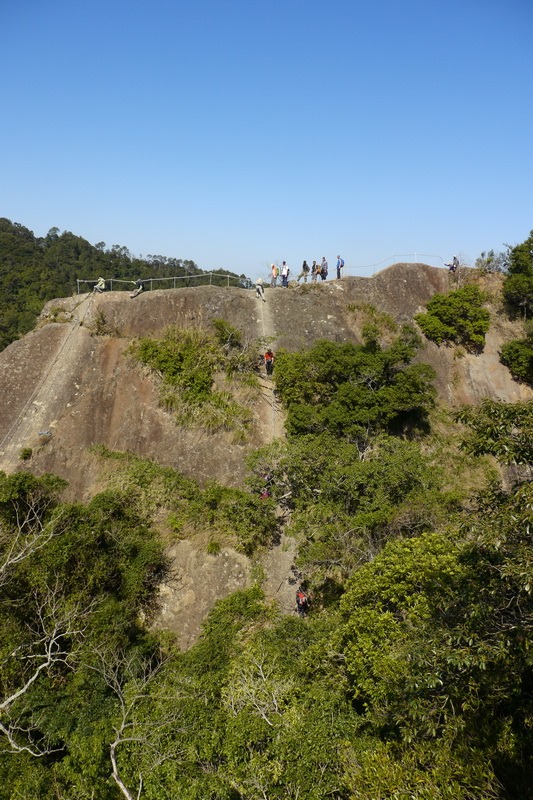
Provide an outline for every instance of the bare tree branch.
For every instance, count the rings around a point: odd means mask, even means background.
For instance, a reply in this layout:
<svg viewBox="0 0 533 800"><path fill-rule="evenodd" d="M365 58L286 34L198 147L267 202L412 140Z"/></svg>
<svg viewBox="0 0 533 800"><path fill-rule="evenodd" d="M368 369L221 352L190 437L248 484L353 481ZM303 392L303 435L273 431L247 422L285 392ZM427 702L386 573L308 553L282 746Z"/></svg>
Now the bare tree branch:
<svg viewBox="0 0 533 800"><path fill-rule="evenodd" d="M34 606L34 619L27 627L30 634L29 644L16 646L4 658L4 664L15 660L20 666L21 679L19 684L6 691L5 696L0 698L0 711L2 718L0 725L0 732L7 740L7 752L27 752L36 757L41 757L58 749L45 745L34 745L30 739L37 728L23 727L19 724L20 713L16 714L17 703L26 695L43 674L49 674L51 670L59 664L68 665L73 656L77 642L83 638L88 616L94 608L94 603L84 608L75 604L67 605L62 596L59 578L53 586L47 588L45 592L34 592L32 599Z"/></svg>

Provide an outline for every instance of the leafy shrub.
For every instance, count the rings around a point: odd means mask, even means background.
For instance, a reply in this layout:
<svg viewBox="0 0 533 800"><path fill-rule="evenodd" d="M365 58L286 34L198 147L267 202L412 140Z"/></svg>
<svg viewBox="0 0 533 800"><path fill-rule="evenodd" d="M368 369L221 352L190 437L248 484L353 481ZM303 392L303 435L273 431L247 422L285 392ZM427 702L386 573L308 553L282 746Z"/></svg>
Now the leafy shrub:
<svg viewBox="0 0 533 800"><path fill-rule="evenodd" d="M490 325L490 313L482 307L486 297L478 287L473 285L454 290L448 294L437 294L427 303L427 312L415 315L415 319L426 337L439 345L445 342L453 342L471 349L481 349L484 345L486 333Z"/></svg>
<svg viewBox="0 0 533 800"><path fill-rule="evenodd" d="M520 340L514 340L503 345L500 354L500 360L509 370L515 380L524 382L533 386L533 337Z"/></svg>
<svg viewBox="0 0 533 800"><path fill-rule="evenodd" d="M377 309L370 303L359 302L347 305L347 310L361 317L363 334L365 338L376 339L382 336L396 334L398 330L398 326L393 317L386 313Z"/></svg>

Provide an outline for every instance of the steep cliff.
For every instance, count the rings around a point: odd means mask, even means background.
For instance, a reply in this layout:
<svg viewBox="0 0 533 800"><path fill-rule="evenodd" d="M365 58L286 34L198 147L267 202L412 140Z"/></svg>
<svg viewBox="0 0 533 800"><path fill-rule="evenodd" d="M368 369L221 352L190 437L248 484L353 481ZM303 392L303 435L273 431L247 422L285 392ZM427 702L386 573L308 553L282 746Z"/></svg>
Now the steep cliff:
<svg viewBox="0 0 533 800"><path fill-rule="evenodd" d="M203 484L210 478L234 487L243 483L246 453L283 434L283 414L269 381L262 379L259 392L247 400L253 416L249 439L237 442L229 431L211 433L177 426L171 416L159 406L159 381L126 353L133 338L158 334L170 325L206 328L214 319L223 319L241 330L245 339L269 341L274 350L306 348L320 338L359 342L370 305L401 323L410 321L435 293L448 291L457 279L444 271L420 264L398 264L370 278L352 278L284 289L266 290L266 303L256 298L253 291L232 288L208 287L147 292L132 300L123 292L79 296L49 302L42 313L38 328L0 353L0 469L9 472L27 468L36 473L52 472L68 479L70 499L86 499L106 486L99 459L89 448L101 444L112 450L126 451L171 467ZM498 310L501 281L500 275L478 276L465 270L459 280L476 280L491 297L492 322L483 353L475 355L426 343L418 358L434 366L440 402L449 407L478 402L486 396L512 402L532 398L533 391L513 381L508 370L499 363L498 352L504 342L520 335L519 323L511 323ZM163 591L163 622L178 629L185 645L197 634L199 622L215 598L248 582L251 566L247 559L228 548L216 558L187 543L181 543L171 551L177 565L176 583ZM290 546L264 556L267 589L289 611L292 595ZM209 588L200 591L201 577L217 573L218 579L209 578ZM24 448L33 452L27 464L19 458Z"/></svg>

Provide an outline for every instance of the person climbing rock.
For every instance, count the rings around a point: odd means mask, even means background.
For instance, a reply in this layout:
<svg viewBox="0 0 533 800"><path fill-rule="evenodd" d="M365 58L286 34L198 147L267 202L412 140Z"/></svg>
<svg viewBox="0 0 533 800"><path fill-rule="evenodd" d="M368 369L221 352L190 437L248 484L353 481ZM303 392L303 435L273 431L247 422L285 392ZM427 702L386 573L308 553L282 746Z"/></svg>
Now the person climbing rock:
<svg viewBox="0 0 533 800"><path fill-rule="evenodd" d="M296 611L300 617L305 617L309 609L309 601L308 597L304 591L300 587L296 594Z"/></svg>
<svg viewBox="0 0 533 800"><path fill-rule="evenodd" d="M263 284L263 280L260 276L256 281L255 283L256 291L256 297L263 300L263 302L266 302L264 292Z"/></svg>
<svg viewBox="0 0 533 800"><path fill-rule="evenodd" d="M271 349L268 349L264 356L264 360L266 372L267 376L271 376L273 371L274 359L274 355Z"/></svg>

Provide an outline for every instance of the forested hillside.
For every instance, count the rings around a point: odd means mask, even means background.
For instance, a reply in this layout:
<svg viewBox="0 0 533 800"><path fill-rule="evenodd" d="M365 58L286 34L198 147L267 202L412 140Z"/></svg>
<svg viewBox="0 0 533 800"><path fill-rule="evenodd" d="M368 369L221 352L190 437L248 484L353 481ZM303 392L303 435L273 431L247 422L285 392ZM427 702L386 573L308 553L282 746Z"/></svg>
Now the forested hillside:
<svg viewBox="0 0 533 800"><path fill-rule="evenodd" d="M114 245L108 248L103 241L93 246L83 238L68 231L60 232L58 228L52 228L45 237L38 238L25 226L0 217L0 350L33 327L45 301L58 297L67 297L77 291L76 279L96 281L98 277L132 280L139 278L183 277L204 274L193 261L154 255L138 258L132 255L125 246ZM91 289L89 284L84 290Z"/></svg>
<svg viewBox="0 0 533 800"><path fill-rule="evenodd" d="M505 306L505 278L463 270L456 277L424 265L399 265L372 279L346 279L321 285L267 290L265 304L240 288L149 292L134 300L113 293L47 305L40 328L0 354L0 389L8 399L0 411L4 435L0 488L0 800L175 800L529 800L533 783L533 404L530 386L514 381L498 356L504 345L522 335L524 321ZM169 603L190 609L215 596L194 641L164 623ZM283 590L306 592L309 608L301 615L280 600ZM274 376L266 377L256 355L274 341ZM290 574L273 581L268 569L289 554ZM217 595L207 584L217 575L228 587ZM230 563L244 567L236 579Z"/></svg>

